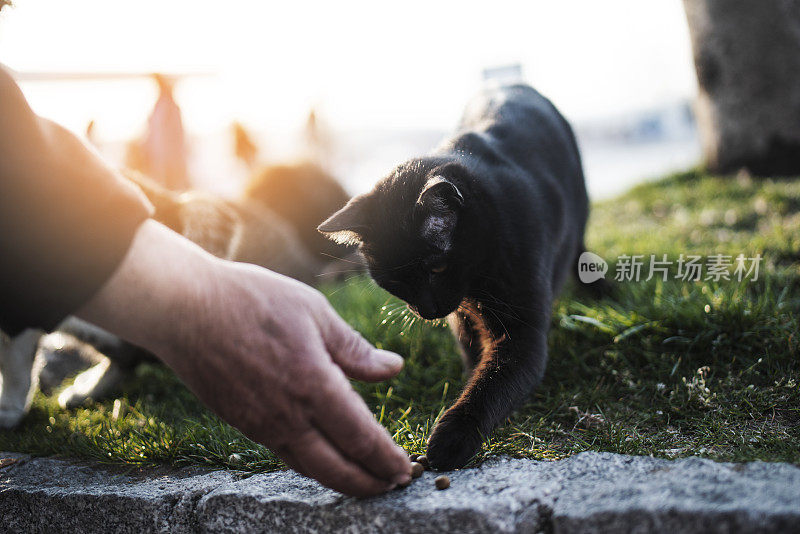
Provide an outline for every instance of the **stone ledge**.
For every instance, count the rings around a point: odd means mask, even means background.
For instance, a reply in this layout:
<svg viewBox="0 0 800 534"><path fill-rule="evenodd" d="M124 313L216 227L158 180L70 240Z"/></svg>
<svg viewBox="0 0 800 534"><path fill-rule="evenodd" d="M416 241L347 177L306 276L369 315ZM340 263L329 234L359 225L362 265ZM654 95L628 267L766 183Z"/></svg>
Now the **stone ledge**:
<svg viewBox="0 0 800 534"><path fill-rule="evenodd" d="M127 470L0 452L0 531L19 532L411 532L619 532L800 532L800 468L787 464L767 463L729 464L694 458L673 461L604 453L583 453L559 462L495 459L476 469L451 472L452 488L438 492L433 485L434 473L426 473L408 488L376 498L362 500L344 497L292 472L279 472L242 478L235 473L194 469L172 470Z"/></svg>

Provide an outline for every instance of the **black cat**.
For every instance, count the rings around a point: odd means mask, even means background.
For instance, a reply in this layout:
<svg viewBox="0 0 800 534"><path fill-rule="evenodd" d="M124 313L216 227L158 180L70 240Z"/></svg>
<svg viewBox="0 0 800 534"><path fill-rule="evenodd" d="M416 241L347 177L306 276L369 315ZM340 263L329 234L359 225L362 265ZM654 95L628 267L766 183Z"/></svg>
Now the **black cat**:
<svg viewBox="0 0 800 534"><path fill-rule="evenodd" d="M464 360L472 375L457 402L442 416L429 439L427 454L430 464L439 470L464 466L479 450L483 440L527 398L542 378L547 358L547 337L553 300L582 251L588 204L579 152L571 128L550 101L529 86L516 85L486 90L468 106L457 133L430 155L411 160L397 167L368 193L354 198L318 228L338 242L358 243L373 278L382 287L407 302L411 310L426 319L447 317L463 349Z"/></svg>

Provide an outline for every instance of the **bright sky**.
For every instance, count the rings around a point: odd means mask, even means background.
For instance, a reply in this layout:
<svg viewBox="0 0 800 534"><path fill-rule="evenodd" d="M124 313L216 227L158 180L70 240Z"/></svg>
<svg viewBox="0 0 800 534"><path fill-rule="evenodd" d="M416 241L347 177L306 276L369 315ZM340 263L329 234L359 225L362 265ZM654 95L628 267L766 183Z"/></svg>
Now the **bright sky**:
<svg viewBox="0 0 800 534"><path fill-rule="evenodd" d="M260 129L298 127L311 105L319 105L328 121L339 128L450 128L470 94L478 87L483 67L520 62L529 81L554 101L570 119L604 117L694 95L695 85L686 24L680 0L594 0L458 2L443 1L367 2L278 2L179 0L15 0L15 6L0 14L0 62L21 71L190 71L215 73L215 77L184 82L178 93L190 131L225 126L234 116ZM144 119L154 96L152 87L145 81L117 83L26 84L24 89L37 111L80 129L88 117L100 117L123 130Z"/></svg>

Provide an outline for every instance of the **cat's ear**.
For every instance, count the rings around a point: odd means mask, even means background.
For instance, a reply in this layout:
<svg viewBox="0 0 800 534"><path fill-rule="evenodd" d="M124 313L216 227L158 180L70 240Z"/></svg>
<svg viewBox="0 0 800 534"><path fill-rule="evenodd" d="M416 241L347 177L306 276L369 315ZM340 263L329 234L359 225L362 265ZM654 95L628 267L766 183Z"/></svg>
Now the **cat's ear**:
<svg viewBox="0 0 800 534"><path fill-rule="evenodd" d="M442 250L450 250L452 243L453 233L457 222L459 208L464 204L464 199L456 185L441 176L434 176L427 181L417 200L416 209L421 221L421 230L423 238L432 243Z"/></svg>
<svg viewBox="0 0 800 534"><path fill-rule="evenodd" d="M434 208L449 209L454 210L463 205L464 201L462 194L454 184L442 176L436 176L429 178L418 197L417 204L423 206L427 205Z"/></svg>
<svg viewBox="0 0 800 534"><path fill-rule="evenodd" d="M363 242L364 235L368 228L368 210L369 198L362 195L352 199L342 208L331 216L317 227L317 230L323 234L328 238L338 243L346 245L353 245Z"/></svg>

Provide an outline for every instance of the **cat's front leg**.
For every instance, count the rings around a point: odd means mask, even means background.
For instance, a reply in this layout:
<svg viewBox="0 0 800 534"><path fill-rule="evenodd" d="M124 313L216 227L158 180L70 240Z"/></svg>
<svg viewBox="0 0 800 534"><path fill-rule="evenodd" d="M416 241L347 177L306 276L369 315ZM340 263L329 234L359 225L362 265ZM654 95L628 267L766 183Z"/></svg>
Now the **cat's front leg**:
<svg viewBox="0 0 800 534"><path fill-rule="evenodd" d="M37 330L29 329L12 338L7 338L0 332L0 376L2 380L0 384L0 428L11 428L17 425L28 411L37 385L32 376L32 368L41 332Z"/></svg>
<svg viewBox="0 0 800 534"><path fill-rule="evenodd" d="M481 360L457 402L439 420L428 442L427 456L432 468L446 470L462 467L479 451L484 440L500 424L529 396L543 375L547 358L546 338L548 318L543 316L534 322L521 322L517 320L502 320L503 325L489 328L495 335L495 343L485 347Z"/></svg>

